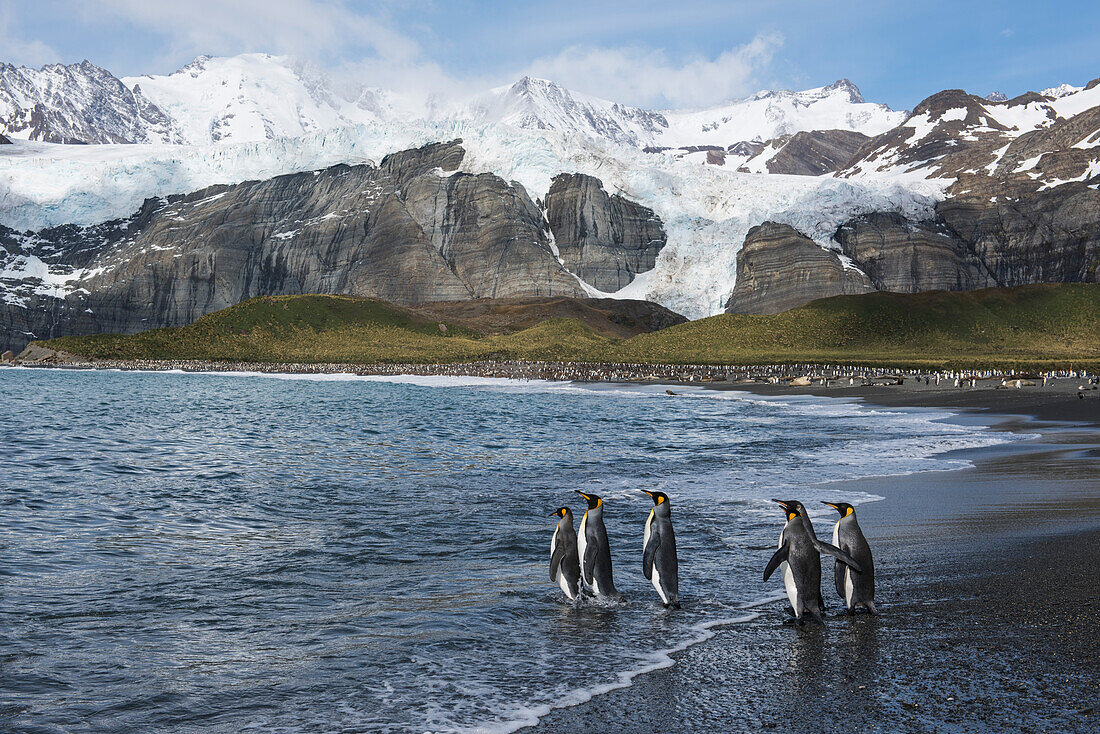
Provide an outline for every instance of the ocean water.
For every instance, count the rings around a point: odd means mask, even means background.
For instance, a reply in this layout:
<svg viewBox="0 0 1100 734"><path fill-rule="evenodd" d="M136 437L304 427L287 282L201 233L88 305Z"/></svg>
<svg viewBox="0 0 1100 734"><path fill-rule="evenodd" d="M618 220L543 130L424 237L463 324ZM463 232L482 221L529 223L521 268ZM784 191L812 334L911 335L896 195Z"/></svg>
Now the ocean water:
<svg viewBox="0 0 1100 734"><path fill-rule="evenodd" d="M447 378L390 378L95 372L1 369L0 388L0 729L33 732L212 731L512 731L550 710L626 684L640 672L669 664L668 654L752 618L782 595L781 580L759 580L784 519L769 497L802 498L827 536L832 512L816 500L875 501L877 496L821 486L826 481L962 466L936 453L1008 441L1009 435L944 421L946 412L876 409L824 398L766 399L742 393L685 388L673 398L663 388ZM578 523L584 506L575 488L604 496L617 585L629 600L625 605L570 604L548 577L548 554L557 506L572 506ZM642 532L651 503L641 488L670 494L680 557L682 611L665 611L641 571Z"/></svg>

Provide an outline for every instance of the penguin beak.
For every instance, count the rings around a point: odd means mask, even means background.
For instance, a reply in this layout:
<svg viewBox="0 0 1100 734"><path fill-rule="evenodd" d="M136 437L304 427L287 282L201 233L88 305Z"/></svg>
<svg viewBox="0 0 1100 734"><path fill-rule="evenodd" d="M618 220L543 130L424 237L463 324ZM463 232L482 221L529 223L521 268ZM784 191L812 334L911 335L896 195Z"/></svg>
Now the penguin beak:
<svg viewBox="0 0 1100 734"><path fill-rule="evenodd" d="M781 500L776 499L772 499L771 501L777 503L787 511L791 511L791 507L789 502Z"/></svg>
<svg viewBox="0 0 1100 734"><path fill-rule="evenodd" d="M579 490L574 490L577 494L581 495L585 500L589 500L589 495Z"/></svg>
<svg viewBox="0 0 1100 734"><path fill-rule="evenodd" d="M840 511L840 509L836 503L828 502L826 501L822 501L822 504L829 506L838 511Z"/></svg>
<svg viewBox="0 0 1100 734"><path fill-rule="evenodd" d="M646 490L639 490L642 492L647 495L652 499L654 498L654 493Z"/></svg>

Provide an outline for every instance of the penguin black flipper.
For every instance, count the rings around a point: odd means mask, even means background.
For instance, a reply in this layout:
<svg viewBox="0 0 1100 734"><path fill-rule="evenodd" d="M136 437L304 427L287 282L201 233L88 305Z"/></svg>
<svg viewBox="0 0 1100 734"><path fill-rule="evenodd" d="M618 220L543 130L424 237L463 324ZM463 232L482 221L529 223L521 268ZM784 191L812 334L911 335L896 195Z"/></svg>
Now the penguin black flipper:
<svg viewBox="0 0 1100 734"><path fill-rule="evenodd" d="M859 563L849 555L837 547L814 538L813 545L820 553L832 556L845 565L849 566L853 570L858 573L862 573L862 568Z"/></svg>
<svg viewBox="0 0 1100 734"><path fill-rule="evenodd" d="M652 580L652 573L657 550L660 545L660 533L653 532L648 543L645 548L643 554L643 571L644 575L647 580Z"/></svg>
<svg viewBox="0 0 1100 734"><path fill-rule="evenodd" d="M582 560L582 573L584 580L589 586L593 586L593 575L598 549L597 544L593 542L586 544L584 557Z"/></svg>
<svg viewBox="0 0 1100 734"><path fill-rule="evenodd" d="M835 587L837 592L841 599L845 599L846 598L844 586L844 573L845 565L839 560L835 561L834 573Z"/></svg>
<svg viewBox="0 0 1100 734"><path fill-rule="evenodd" d="M784 543L773 555L769 561L764 571L764 581L767 581L774 571L784 562L788 561L789 546Z"/></svg>
<svg viewBox="0 0 1100 734"><path fill-rule="evenodd" d="M558 580L558 576L560 569L561 563L564 557L565 553L563 545L559 543L555 548L551 556L550 565L550 579L555 582Z"/></svg>

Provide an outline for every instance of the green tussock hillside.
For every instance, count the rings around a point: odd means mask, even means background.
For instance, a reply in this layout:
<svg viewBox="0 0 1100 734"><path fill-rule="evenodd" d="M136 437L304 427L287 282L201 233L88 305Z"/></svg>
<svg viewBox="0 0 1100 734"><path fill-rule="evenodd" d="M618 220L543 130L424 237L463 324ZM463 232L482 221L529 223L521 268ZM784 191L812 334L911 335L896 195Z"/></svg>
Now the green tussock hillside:
<svg viewBox="0 0 1100 734"><path fill-rule="evenodd" d="M584 318L563 318L560 303L540 321L537 304L525 306L524 318L507 329L488 328L486 318L437 320L442 315L468 316L463 308L421 311L374 300L342 296L290 296L257 298L206 316L188 326L127 335L65 337L41 343L47 347L97 359L194 359L281 362L391 363L396 362L441 363L499 359L605 362L748 364L806 362L928 367L969 366L1031 367L1100 364L1100 285L1058 284L955 293L935 292L910 295L879 293L823 299L778 315L721 315L623 338L586 311Z"/></svg>

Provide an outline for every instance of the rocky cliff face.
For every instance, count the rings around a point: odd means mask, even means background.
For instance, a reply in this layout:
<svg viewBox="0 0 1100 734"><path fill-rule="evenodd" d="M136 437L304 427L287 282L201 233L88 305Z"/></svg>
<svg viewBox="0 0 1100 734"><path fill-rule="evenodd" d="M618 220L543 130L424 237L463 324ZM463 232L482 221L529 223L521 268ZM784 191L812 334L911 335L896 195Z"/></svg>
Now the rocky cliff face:
<svg viewBox="0 0 1100 734"><path fill-rule="evenodd" d="M186 195L150 200L129 219L86 228L67 226L26 234L0 228L0 325L4 346L16 349L31 339L75 333L128 332L189 323L200 316L258 295L337 293L375 297L402 304L437 301L524 296L586 296L585 286L555 256L546 219L522 187L493 175L456 172L465 155L459 141L433 144L388 156L378 165L340 166L231 186L219 186ZM606 193L594 180L559 187L556 201L572 201L584 223L567 251L569 264L606 285L611 277L628 278L649 267L664 240L660 224L648 210ZM604 229L617 234L608 239L584 239Z"/></svg>
<svg viewBox="0 0 1100 734"><path fill-rule="evenodd" d="M605 292L614 292L629 284L637 274L653 269L657 254L666 244L666 236L660 220L653 211L617 195L608 195L599 179L581 174L562 174L554 179L544 203L551 232L565 267L586 282Z"/></svg>
<svg viewBox="0 0 1100 734"><path fill-rule="evenodd" d="M780 150L765 163L769 173L817 176L842 169L861 147L869 141L870 137L851 130L823 130L819 131L800 132L790 137Z"/></svg>
<svg viewBox="0 0 1100 734"><path fill-rule="evenodd" d="M1100 282L1100 106L1087 106L1100 95L1079 98L1100 86L1099 79L1080 91L1058 97L1031 93L1006 101L992 101L951 89L924 100L904 124L864 144L842 176L858 176L865 171L928 170L928 175L952 181L929 221L910 221L895 213L873 213L846 222L836 232L833 245L864 273L875 289L909 293L935 289L954 290L1060 282ZM777 292L767 279L761 291L752 281L741 283L741 262L730 308L767 312L820 297L822 290L837 290L835 274L826 268L814 282ZM792 231L746 244L742 256L775 263L787 262L787 272L801 272L794 261L803 259L807 242L800 234Z"/></svg>
<svg viewBox="0 0 1100 734"><path fill-rule="evenodd" d="M874 291L875 287L863 272L847 264L835 253L823 248L788 225L767 222L750 230L738 258L736 284L725 309L730 313L774 314L794 308L811 300L838 295L857 294Z"/></svg>
<svg viewBox="0 0 1100 734"><path fill-rule="evenodd" d="M844 252L869 277L876 290L907 293L935 290L968 290L998 285L985 264L954 232L940 221L926 222L910 222L897 213L873 213L848 222L839 229L835 238Z"/></svg>

